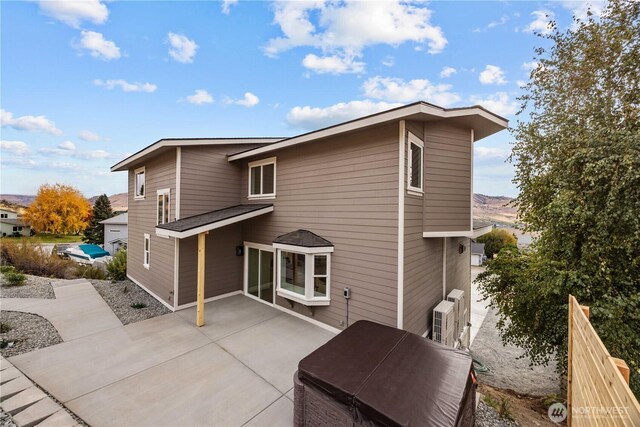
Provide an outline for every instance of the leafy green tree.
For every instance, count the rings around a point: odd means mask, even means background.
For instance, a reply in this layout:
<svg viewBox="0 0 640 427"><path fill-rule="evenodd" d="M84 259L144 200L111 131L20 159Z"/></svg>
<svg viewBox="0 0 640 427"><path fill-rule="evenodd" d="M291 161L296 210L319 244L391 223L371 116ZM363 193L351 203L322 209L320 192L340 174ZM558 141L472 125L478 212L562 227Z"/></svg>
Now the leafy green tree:
<svg viewBox="0 0 640 427"><path fill-rule="evenodd" d="M508 245L513 246L517 245L517 238L511 233L504 229L493 229L492 231L477 238L476 241L485 244L485 255L490 259L504 247Z"/></svg>
<svg viewBox="0 0 640 427"><path fill-rule="evenodd" d="M492 299L504 321L500 325L504 340L523 347L534 362L545 363L554 353L561 363L566 362L568 295L573 294L580 303L591 307L591 322L612 355L624 359L631 370L631 389L640 397L640 36L640 2L626 0L610 2L599 19L590 16L587 22L575 21L572 28L563 32L555 28L546 38L550 49L537 49L535 59L539 65L532 72L522 98L523 108L520 114L529 114L529 120L519 121L512 131L515 141L511 158L516 168L515 182L521 191L515 202L527 231L536 232L538 236L529 253L501 252L480 278L482 291Z"/></svg>
<svg viewBox="0 0 640 427"><path fill-rule="evenodd" d="M104 243L104 225L99 223L104 220L113 217L114 213L111 206L109 198L104 194L98 197L95 202L93 207L92 214L88 227L84 230L84 236L83 240L86 242L100 245Z"/></svg>

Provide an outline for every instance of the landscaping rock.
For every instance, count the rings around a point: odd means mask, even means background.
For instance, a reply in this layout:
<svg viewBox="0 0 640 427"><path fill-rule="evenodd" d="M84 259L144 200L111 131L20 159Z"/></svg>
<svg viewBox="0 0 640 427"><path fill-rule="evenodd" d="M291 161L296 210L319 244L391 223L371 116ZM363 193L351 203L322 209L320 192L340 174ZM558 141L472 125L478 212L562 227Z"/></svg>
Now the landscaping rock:
<svg viewBox="0 0 640 427"><path fill-rule="evenodd" d="M531 366L530 359L526 357L520 357L525 353L522 348L512 345L503 345L497 326L498 316L494 308L490 308L485 319L476 336L471 346L471 355L490 370L486 373L478 371L478 379L479 383L502 389L510 389L521 395L538 396L545 396L555 394L560 394L560 379L556 369L556 363L552 361L548 366Z"/></svg>
<svg viewBox="0 0 640 427"><path fill-rule="evenodd" d="M12 420L11 416L3 411L4 410L0 409L0 427L16 427L16 425Z"/></svg>
<svg viewBox="0 0 640 427"><path fill-rule="evenodd" d="M30 275L26 275L27 279L25 284L21 286L7 286L4 277L4 275L0 274L0 297L5 298L35 298L54 299L55 295L49 278Z"/></svg>
<svg viewBox="0 0 640 427"><path fill-rule="evenodd" d="M38 315L27 313L11 311L0 311L0 322L7 324L12 328L8 332L0 334L0 341L8 345L4 348L0 348L0 354L5 357L10 357L63 342L57 330L53 327L49 321ZM2 372L4 378L5 371Z"/></svg>
<svg viewBox="0 0 640 427"><path fill-rule="evenodd" d="M499 416L497 412L491 407L481 401L478 405L476 412L476 416L475 427L515 427L519 425L517 423L503 418Z"/></svg>
<svg viewBox="0 0 640 427"><path fill-rule="evenodd" d="M128 280L113 283L106 280L89 280L124 325L137 322L170 313L170 310L136 284ZM130 306L141 303L147 307L137 309Z"/></svg>

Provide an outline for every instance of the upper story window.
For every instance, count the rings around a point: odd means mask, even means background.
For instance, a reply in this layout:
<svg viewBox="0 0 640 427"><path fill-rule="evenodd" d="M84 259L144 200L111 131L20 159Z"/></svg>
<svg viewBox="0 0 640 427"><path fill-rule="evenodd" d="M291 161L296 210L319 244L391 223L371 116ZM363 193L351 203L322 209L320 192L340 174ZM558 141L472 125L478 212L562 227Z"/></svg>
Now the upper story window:
<svg viewBox="0 0 640 427"><path fill-rule="evenodd" d="M274 157L249 163L249 185L248 194L249 198L274 198L276 191L276 158Z"/></svg>
<svg viewBox="0 0 640 427"><path fill-rule="evenodd" d="M157 191L157 224L162 224L166 223L170 221L170 189L163 189Z"/></svg>
<svg viewBox="0 0 640 427"><path fill-rule="evenodd" d="M134 170L134 194L136 199L141 199L145 197L145 169L146 168L142 167Z"/></svg>
<svg viewBox="0 0 640 427"><path fill-rule="evenodd" d="M424 143L413 134L409 133L408 141L407 182L407 190L422 193L423 191L423 157Z"/></svg>

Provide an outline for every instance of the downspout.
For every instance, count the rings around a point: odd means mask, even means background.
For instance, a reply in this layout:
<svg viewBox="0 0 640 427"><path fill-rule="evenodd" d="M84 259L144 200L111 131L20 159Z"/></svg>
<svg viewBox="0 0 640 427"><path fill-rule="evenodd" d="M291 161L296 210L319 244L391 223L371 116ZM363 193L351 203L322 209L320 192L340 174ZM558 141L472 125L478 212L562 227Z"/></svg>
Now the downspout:
<svg viewBox="0 0 640 427"><path fill-rule="evenodd" d="M176 167L175 171L176 175L175 192L175 208L174 220L180 220L180 203L181 181L181 147L176 147ZM178 306L179 278L179 267L180 239L174 237L174 273L173 302L174 312Z"/></svg>
<svg viewBox="0 0 640 427"><path fill-rule="evenodd" d="M442 268L442 299L444 300L446 299L447 279L447 237L443 237L443 245Z"/></svg>
<svg viewBox="0 0 640 427"><path fill-rule="evenodd" d="M398 289L397 302L397 329L403 328L404 276L404 202L405 195L404 188L405 152L405 143L406 125L404 120L399 121L399 160L398 183L398 233L397 274Z"/></svg>

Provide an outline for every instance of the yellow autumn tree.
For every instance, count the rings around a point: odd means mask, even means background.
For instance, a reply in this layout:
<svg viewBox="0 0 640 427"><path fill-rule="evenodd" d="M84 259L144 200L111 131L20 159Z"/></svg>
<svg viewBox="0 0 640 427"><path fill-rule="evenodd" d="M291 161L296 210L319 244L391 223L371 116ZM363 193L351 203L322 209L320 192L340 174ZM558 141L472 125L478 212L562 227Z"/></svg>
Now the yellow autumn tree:
<svg viewBox="0 0 640 427"><path fill-rule="evenodd" d="M78 234L86 228L89 222L91 210L91 205L78 190L71 186L60 184L51 185L45 184L39 188L36 198L23 215L24 222L30 224L32 228L40 232L55 234Z"/></svg>

